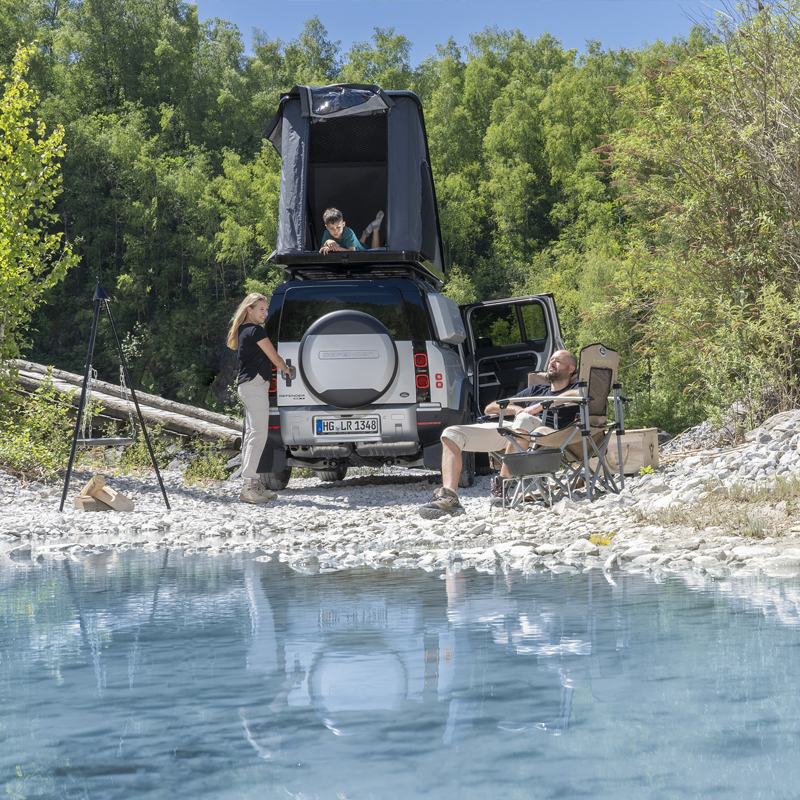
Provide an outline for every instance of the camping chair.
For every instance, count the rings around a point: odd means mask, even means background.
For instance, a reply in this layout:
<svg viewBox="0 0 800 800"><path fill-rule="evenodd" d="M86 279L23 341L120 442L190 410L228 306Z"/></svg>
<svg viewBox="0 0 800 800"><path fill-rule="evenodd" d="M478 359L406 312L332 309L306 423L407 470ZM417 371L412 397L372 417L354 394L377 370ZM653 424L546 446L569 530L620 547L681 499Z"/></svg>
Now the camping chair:
<svg viewBox="0 0 800 800"><path fill-rule="evenodd" d="M528 438L532 445L530 452L545 449L559 449L561 472L553 477L549 487L557 489L555 500L567 495L571 500L576 489L585 487L587 497L592 501L603 492L619 493L624 486L620 435L624 434L624 401L617 378L619 357L616 352L600 344L594 344L581 349L577 382L581 393L578 397L552 396L539 397L538 400L546 409L554 404L578 406L578 418L574 423L562 429L547 433L535 431L528 435L513 434L501 425L506 405L514 400L530 398L511 398L499 402L501 409L500 432L515 444L515 450L526 452L514 439ZM608 464L607 451L615 433L620 465L617 474ZM519 454L515 452L497 456L502 461ZM609 398L613 403L613 421L609 422ZM535 374L529 378L529 383L541 382L541 378ZM510 486L512 492L516 492L517 486Z"/></svg>

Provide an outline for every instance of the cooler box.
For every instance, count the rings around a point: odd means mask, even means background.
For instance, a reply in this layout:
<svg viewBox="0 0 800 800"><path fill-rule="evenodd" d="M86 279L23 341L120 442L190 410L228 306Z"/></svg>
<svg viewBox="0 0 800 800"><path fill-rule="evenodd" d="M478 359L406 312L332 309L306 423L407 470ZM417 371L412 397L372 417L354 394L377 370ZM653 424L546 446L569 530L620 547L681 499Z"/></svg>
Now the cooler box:
<svg viewBox="0 0 800 800"><path fill-rule="evenodd" d="M623 469L623 473L627 475L636 475L642 468L651 467L657 470L659 463L658 428L653 428L628 430L621 437ZM606 458L609 467L613 470L617 470L619 466L617 439L616 434L612 433L608 446Z"/></svg>

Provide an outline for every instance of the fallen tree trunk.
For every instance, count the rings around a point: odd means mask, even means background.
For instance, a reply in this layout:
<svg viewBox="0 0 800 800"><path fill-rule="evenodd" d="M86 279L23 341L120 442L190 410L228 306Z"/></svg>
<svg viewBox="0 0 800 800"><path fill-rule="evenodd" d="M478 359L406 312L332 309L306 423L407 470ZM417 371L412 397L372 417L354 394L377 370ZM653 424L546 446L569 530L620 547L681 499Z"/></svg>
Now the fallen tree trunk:
<svg viewBox="0 0 800 800"><path fill-rule="evenodd" d="M205 440L212 441L232 450L238 450L241 446L241 421L234 418L166 400L144 393L137 392L136 396L145 423L150 426L161 425L165 431L187 436L198 436ZM102 409L100 416L127 421L131 413L137 421L134 403L125 401L121 387L99 381L93 381L92 398ZM80 404L80 389L83 377L59 370L52 370L52 388L61 393L70 395L72 405L77 408ZM40 365L18 361L15 365L19 371L18 381L27 391L32 392L39 388L48 370ZM115 392L107 391L108 387Z"/></svg>
<svg viewBox="0 0 800 800"><path fill-rule="evenodd" d="M181 414L223 426L241 429L242 423L241 419L169 400L137 390L136 395L140 405L145 404L152 407ZM51 368L38 364L21 360L12 360L10 365L20 371L45 376ZM103 381L93 380L91 385L99 391L114 397L125 400L125 393L121 386ZM83 382L83 376L53 368L51 377L73 385L79 388Z"/></svg>

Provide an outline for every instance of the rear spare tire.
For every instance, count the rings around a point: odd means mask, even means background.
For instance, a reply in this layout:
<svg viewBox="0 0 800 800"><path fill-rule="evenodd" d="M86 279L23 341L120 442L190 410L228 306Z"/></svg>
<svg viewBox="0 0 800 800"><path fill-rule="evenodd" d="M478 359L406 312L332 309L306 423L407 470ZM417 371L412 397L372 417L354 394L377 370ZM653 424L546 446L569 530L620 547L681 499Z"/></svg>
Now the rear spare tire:
<svg viewBox="0 0 800 800"><path fill-rule="evenodd" d="M396 376L398 365L398 357L395 344L387 328L377 319L361 311L342 310L330 313L317 320L310 326L301 340L298 357L300 374L307 388L325 404L341 408L360 408L374 403L388 391Z"/></svg>

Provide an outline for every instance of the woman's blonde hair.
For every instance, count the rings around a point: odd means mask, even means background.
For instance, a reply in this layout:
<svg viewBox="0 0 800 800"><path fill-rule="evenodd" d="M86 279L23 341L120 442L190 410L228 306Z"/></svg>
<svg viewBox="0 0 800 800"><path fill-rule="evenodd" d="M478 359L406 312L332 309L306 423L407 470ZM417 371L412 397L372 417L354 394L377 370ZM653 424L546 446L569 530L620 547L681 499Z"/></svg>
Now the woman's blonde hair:
<svg viewBox="0 0 800 800"><path fill-rule="evenodd" d="M259 302L269 302L268 298L264 295L259 293L249 293L242 301L231 319L231 322L226 342L228 347L233 350L238 350L238 330L240 326L246 318L248 310L253 307Z"/></svg>

